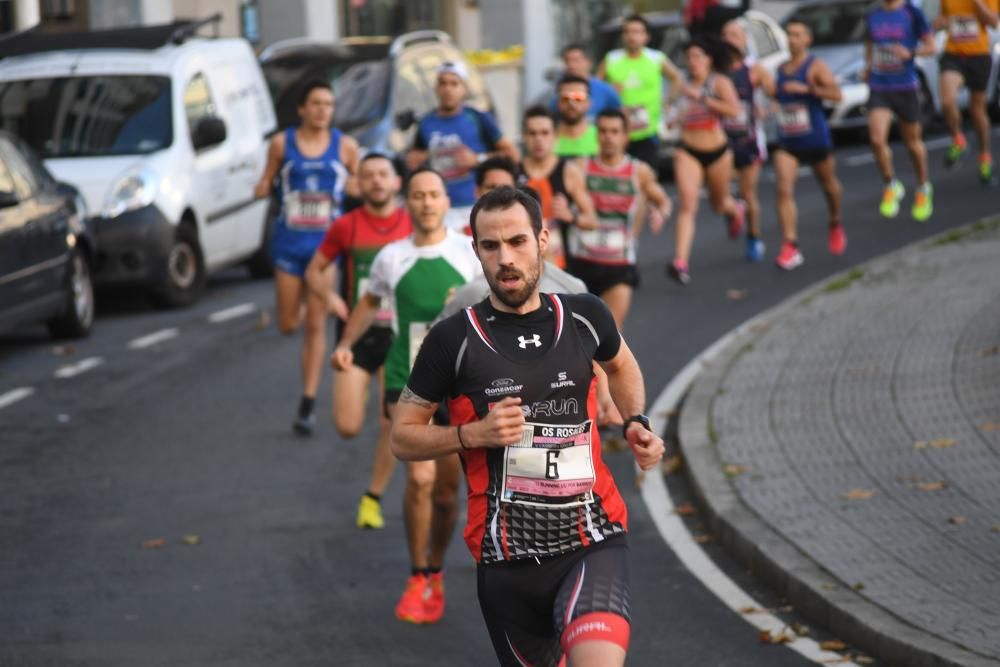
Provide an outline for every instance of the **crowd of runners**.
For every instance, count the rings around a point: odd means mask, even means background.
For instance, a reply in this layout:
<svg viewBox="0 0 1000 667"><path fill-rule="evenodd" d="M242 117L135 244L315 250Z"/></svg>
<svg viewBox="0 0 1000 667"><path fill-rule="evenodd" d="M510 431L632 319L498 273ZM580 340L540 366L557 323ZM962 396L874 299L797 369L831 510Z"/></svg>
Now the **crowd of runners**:
<svg viewBox="0 0 1000 667"><path fill-rule="evenodd" d="M435 623L445 614L444 559L459 513L459 486L464 472L467 490L466 542L478 564L479 601L499 660L503 665L556 664L565 655L573 665L623 664L629 638L626 509L601 455L601 430L618 426L642 469L656 465L663 453L662 440L650 430L640 369L621 334L638 280L637 239L645 223L655 235L671 220L675 206L657 179L660 118L679 125L680 143L673 156L677 195L674 254L666 272L687 285L700 191L705 186L712 209L725 218L730 238L746 237L745 258L756 263L765 258L758 187L767 148L761 125L766 113L776 113L779 136L773 154L781 245L774 261L787 271L801 264L794 188L800 165L810 166L826 197L830 253L846 251L832 141L823 105L841 94L829 67L810 53L811 29L801 22L786 25L791 58L772 73L745 56L747 39L739 21L729 21L718 35L697 35L684 49L683 71L649 44L649 27L638 15L624 21L621 49L608 53L593 75L585 47L569 46L562 53L566 69L550 105L531 107L522 115L522 150L501 132L491 115L464 106L467 73L462 63L444 63L437 74L438 107L420 120L412 149L400 160L364 149L330 125L335 99L327 82L305 85L300 101L301 124L275 137L256 194L268 197L274 188L282 202L273 244L279 329L286 334L303 327L302 396L292 428L305 436L315 430L315 400L327 353L326 323L337 317L332 414L338 433L349 439L361 432L367 412L380 422L370 481L357 507L358 528L383 529L382 499L399 458L405 462L404 533L411 567L394 614L403 622ZM877 210L885 217L896 217L906 190L893 171L887 135L895 118L916 173L912 218L925 222L933 213L933 195L923 143L914 57L933 52L932 25L906 0L885 0L869 16L866 55L871 143L886 189ZM942 67L942 100L954 139L946 164L953 167L967 148L954 102L960 86L969 86L980 151L978 178L992 181L988 135L981 125L985 28L997 23L997 0L943 0L939 26L950 30ZM367 401L373 379L382 401L374 410Z"/></svg>

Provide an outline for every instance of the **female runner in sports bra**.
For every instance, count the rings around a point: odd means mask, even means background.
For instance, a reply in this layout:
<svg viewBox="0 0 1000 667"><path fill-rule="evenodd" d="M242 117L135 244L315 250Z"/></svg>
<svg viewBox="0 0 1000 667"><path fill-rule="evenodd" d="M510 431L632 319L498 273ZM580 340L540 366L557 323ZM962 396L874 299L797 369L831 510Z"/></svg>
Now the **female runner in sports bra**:
<svg viewBox="0 0 1000 667"><path fill-rule="evenodd" d="M743 227L746 206L731 196L729 186L733 168L733 156L721 119L736 117L740 112L740 102L733 83L724 73L728 70L730 54L723 44L704 38L696 38L684 47L688 70L688 84L681 90L682 96L678 104L679 120L682 129L680 145L674 156L674 172L680 201L677 219L675 257L667 269L670 276L682 284L690 282L688 263L694 236L701 184L706 181L713 210L726 216L738 236Z"/></svg>

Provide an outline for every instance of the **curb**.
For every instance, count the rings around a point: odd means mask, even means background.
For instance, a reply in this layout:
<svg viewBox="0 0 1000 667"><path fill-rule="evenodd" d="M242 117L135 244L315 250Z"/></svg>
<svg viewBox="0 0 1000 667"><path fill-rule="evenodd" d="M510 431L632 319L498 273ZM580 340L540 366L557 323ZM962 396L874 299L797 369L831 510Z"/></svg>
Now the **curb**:
<svg viewBox="0 0 1000 667"><path fill-rule="evenodd" d="M769 326L811 297L819 294L833 281L848 279L860 267L867 269L891 262L942 239L958 239L983 230L983 220L923 239L852 268L805 289L757 316L721 338L691 364L697 368L680 416L679 439L689 478L712 531L728 551L766 585L786 599L809 620L822 626L845 641L890 664L908 667L995 667L1000 663L928 634L897 617L853 590L840 584L831 589L829 583L839 581L760 518L744 504L723 472L723 464L711 439L709 423L713 401L730 367Z"/></svg>

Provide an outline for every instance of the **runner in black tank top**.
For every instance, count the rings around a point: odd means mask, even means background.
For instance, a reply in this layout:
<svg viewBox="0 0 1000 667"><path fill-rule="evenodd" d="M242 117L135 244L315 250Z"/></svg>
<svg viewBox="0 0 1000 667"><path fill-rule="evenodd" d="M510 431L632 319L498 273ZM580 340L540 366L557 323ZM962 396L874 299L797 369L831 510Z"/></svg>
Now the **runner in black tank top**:
<svg viewBox="0 0 1000 667"><path fill-rule="evenodd" d="M461 452L468 485L466 542L478 564L478 596L500 665L557 665L565 653L571 662L582 649L608 665L624 665L630 630L625 505L602 458L597 428L593 362L599 362L610 377L615 402L626 418L625 433L639 466L648 470L662 458L663 441L649 430L641 371L603 303L594 296L538 294L537 283L548 238L537 202L519 190L503 187L484 195L472 212L473 241L491 288L490 298L435 325L424 341L399 404L393 434L394 453L404 460L422 460ZM453 427L429 426L429 417L447 399Z"/></svg>

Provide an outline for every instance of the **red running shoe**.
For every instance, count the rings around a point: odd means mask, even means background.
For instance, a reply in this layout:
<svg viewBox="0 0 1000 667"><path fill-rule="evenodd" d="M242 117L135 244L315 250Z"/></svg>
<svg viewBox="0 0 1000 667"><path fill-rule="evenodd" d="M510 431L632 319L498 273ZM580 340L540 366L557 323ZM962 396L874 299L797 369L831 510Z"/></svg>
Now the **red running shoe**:
<svg viewBox="0 0 1000 667"><path fill-rule="evenodd" d="M728 232L729 238L734 239L738 238L741 234L745 226L746 208L746 204L744 200L736 199L737 214L732 216L728 216Z"/></svg>
<svg viewBox="0 0 1000 667"><path fill-rule="evenodd" d="M445 594L443 572L430 574L427 581L428 594L424 602L424 623L437 623L442 617L445 610Z"/></svg>
<svg viewBox="0 0 1000 667"><path fill-rule="evenodd" d="M831 253L838 256L843 255L846 250L847 244L847 238L842 223L830 226L828 233L828 248Z"/></svg>
<svg viewBox="0 0 1000 667"><path fill-rule="evenodd" d="M789 271L799 266L804 262L804 258L796 245L787 241L782 244L781 249L776 259L776 264L783 270Z"/></svg>
<svg viewBox="0 0 1000 667"><path fill-rule="evenodd" d="M427 623L425 604L428 597L428 584L427 577L423 574L416 574L409 577L404 591L396 607L395 612L397 618L402 621L417 624Z"/></svg>

